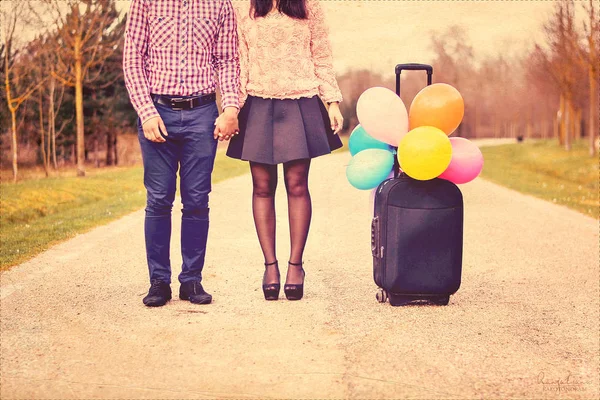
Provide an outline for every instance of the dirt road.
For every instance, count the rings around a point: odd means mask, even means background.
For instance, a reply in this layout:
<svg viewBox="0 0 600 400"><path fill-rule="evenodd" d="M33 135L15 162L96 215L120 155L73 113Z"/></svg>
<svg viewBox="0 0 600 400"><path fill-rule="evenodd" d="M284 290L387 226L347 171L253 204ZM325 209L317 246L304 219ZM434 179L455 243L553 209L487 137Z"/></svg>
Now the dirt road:
<svg viewBox="0 0 600 400"><path fill-rule="evenodd" d="M262 260L251 217L249 175L215 185L212 197L211 229L204 287L215 296L211 306L195 306L176 298L161 309L144 308L141 301L148 288L143 241L143 211L138 212L70 240L1 275L1 398L91 399L246 398L599 398L599 253L598 221L573 211L478 180L462 186L465 202L465 233L463 285L447 307L427 306L393 307L376 303L371 261L369 193L352 189L343 175L349 154L339 154L315 160L311 176L314 217L305 258L306 296L301 302L264 302L260 288ZM285 266L288 248L286 201L281 183L277 201L279 258ZM173 237L174 292L179 291L176 276L180 269L178 234ZM174 211L174 232L179 232L179 211Z"/></svg>

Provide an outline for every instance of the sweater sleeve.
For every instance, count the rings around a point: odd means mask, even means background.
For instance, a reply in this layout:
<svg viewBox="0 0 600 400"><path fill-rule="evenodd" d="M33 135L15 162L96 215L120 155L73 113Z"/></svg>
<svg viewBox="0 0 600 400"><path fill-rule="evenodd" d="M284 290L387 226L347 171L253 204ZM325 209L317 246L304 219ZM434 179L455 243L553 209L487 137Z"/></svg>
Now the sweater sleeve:
<svg viewBox="0 0 600 400"><path fill-rule="evenodd" d="M327 103L334 102L342 102L342 95L336 80L335 73L333 69L333 60L332 51L329 39L329 33L322 7L317 0L308 0L309 21L311 40L311 54L316 76L319 82L319 92L322 99Z"/></svg>
<svg viewBox="0 0 600 400"><path fill-rule="evenodd" d="M247 88L249 73L249 63L248 44L244 32L244 23L245 17L244 12L248 12L248 9L244 7L237 7L236 10L238 23L237 24L239 45L238 46L240 69L240 75L239 98L240 110L247 98Z"/></svg>

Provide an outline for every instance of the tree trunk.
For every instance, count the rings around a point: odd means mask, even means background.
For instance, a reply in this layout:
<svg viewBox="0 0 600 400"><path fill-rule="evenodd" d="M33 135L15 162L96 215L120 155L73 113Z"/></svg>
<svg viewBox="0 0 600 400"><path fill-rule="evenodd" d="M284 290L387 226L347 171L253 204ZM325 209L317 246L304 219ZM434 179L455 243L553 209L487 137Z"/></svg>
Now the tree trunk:
<svg viewBox="0 0 600 400"><path fill-rule="evenodd" d="M571 144L575 143L577 139L577 125L579 120L578 119L578 113L572 103L571 101L570 103L570 126L571 140Z"/></svg>
<svg viewBox="0 0 600 400"><path fill-rule="evenodd" d="M112 124L109 124L106 135L106 166L110 166L113 165L114 161L114 146L115 138L113 138L114 134L113 127L112 129Z"/></svg>
<svg viewBox="0 0 600 400"><path fill-rule="evenodd" d="M4 50L4 67L5 81L6 99L8 108L11 114L11 144L12 158L13 180L15 182L17 182L18 173L17 144L17 131L16 112L17 108L13 106L13 101L11 92L10 77L9 69L8 50L6 47Z"/></svg>
<svg viewBox="0 0 600 400"><path fill-rule="evenodd" d="M571 115L571 102L569 97L566 97L564 104L565 113L564 117L562 121L563 122L564 142L564 146L565 150L570 151L571 149L571 136L570 129L572 116Z"/></svg>
<svg viewBox="0 0 600 400"><path fill-rule="evenodd" d="M71 147L71 160L73 165L76 165L77 163L76 148L75 144L72 144Z"/></svg>
<svg viewBox="0 0 600 400"><path fill-rule="evenodd" d="M12 139L12 158L13 180L16 184L17 180L18 174L17 139L17 132L16 113L16 109L10 108L11 113L12 125L12 131L11 135Z"/></svg>
<svg viewBox="0 0 600 400"><path fill-rule="evenodd" d="M113 147L114 155L114 165L118 165L118 136L115 132L114 137L114 143Z"/></svg>
<svg viewBox="0 0 600 400"><path fill-rule="evenodd" d="M76 36L75 41L75 95L76 123L77 141L76 139L77 147L77 176L85 177L85 154L84 129L83 106L83 80L82 71L81 38Z"/></svg>
<svg viewBox="0 0 600 400"><path fill-rule="evenodd" d="M598 91L596 78L595 75L594 67L591 63L588 70L589 78L589 98L589 120L588 124L589 138L589 153L591 157L595 156L596 152L595 139L596 141L598 127L596 125L598 118L596 115L598 111L598 96L597 91Z"/></svg>
<svg viewBox="0 0 600 400"><path fill-rule="evenodd" d="M39 92L39 116L41 144L41 153L46 178L49 176L46 147L45 140L44 118L43 117L43 99L42 90L40 87Z"/></svg>
<svg viewBox="0 0 600 400"><path fill-rule="evenodd" d="M99 148L98 144L98 140L96 137L94 140L94 157L96 169L100 167Z"/></svg>
<svg viewBox="0 0 600 400"><path fill-rule="evenodd" d="M560 96L560 102L558 115L557 117L559 126L558 131L559 146L565 146L565 138L566 126L565 124L566 114L565 99L563 93Z"/></svg>
<svg viewBox="0 0 600 400"><path fill-rule="evenodd" d="M576 118L575 127L574 132L575 130L575 136L576 140L580 140L581 138L582 131L581 126L582 116L582 112L581 108L578 108L576 112Z"/></svg>
<svg viewBox="0 0 600 400"><path fill-rule="evenodd" d="M51 148L52 160L53 166L55 170L59 167L57 166L56 151L56 126L55 128L56 119L55 115L56 113L54 107L55 79L52 75L50 78L50 90L49 105L50 111L49 115L50 125L49 136L49 141L51 141Z"/></svg>

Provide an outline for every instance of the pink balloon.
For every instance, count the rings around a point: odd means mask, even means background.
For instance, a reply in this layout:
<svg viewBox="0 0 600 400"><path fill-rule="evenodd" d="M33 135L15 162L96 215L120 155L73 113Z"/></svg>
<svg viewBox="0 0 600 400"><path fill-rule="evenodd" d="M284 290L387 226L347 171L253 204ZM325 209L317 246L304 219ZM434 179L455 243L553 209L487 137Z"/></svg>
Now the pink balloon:
<svg viewBox="0 0 600 400"><path fill-rule="evenodd" d="M386 88L380 87L373 87L365 91L359 98L357 105L357 115L360 123L370 136L383 142L397 147L401 139L408 131L409 122L407 109L402 100L392 91Z"/></svg>
<svg viewBox="0 0 600 400"><path fill-rule="evenodd" d="M448 167L439 177L450 181L456 184L462 184L467 183L475 179L482 171L484 161L483 156L479 148L473 143L467 139L459 137L451 137L450 141L452 145L452 158Z"/></svg>

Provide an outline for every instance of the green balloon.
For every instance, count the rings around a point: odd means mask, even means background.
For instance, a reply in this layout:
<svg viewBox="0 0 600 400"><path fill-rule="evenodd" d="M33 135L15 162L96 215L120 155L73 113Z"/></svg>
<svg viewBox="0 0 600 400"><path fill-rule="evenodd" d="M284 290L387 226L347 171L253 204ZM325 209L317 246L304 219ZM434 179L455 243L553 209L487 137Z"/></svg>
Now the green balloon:
<svg viewBox="0 0 600 400"><path fill-rule="evenodd" d="M360 152L355 155L350 162L346 170L346 175L348 180L353 187L362 190L368 190L376 187L387 178L393 167L394 163L394 157L393 153L387 150L377 149L368 149Z"/></svg>
<svg viewBox="0 0 600 400"><path fill-rule="evenodd" d="M362 151L368 149L376 149L391 150L391 146L374 138L368 134L364 128L360 124L356 126L356 127L351 134L349 140L349 148L350 152L353 156Z"/></svg>

